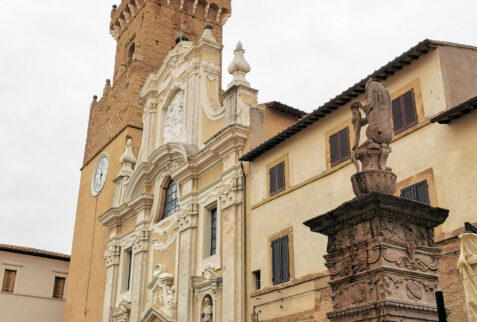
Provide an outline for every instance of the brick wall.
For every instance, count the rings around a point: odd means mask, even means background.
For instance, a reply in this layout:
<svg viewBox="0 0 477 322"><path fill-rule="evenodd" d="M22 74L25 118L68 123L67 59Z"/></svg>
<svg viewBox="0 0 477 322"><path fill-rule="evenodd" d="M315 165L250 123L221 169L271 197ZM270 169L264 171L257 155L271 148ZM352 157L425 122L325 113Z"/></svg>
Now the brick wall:
<svg viewBox="0 0 477 322"><path fill-rule="evenodd" d="M143 107L139 103L139 94L148 76L159 69L165 57L174 46L179 31L182 25L185 32L184 36L191 41L197 41L202 34L206 18L214 23L213 34L220 43L222 42L222 25L230 13L230 0L217 0L207 7L207 2L199 1L194 15L189 11L193 9L193 0L184 1L183 10L179 10L181 0L171 0L169 5L166 0L143 0L141 8L137 10L134 16L130 15L126 22L123 12L131 1L124 1L117 9L113 9L111 16L111 30L118 26L120 18L122 22L121 31L116 34L117 44L113 82L113 88L106 86L102 98L97 102L93 102L91 106L87 138L83 163L85 165L96 155L116 136L127 126L142 128L142 121ZM134 54L130 56L130 48L134 42Z"/></svg>

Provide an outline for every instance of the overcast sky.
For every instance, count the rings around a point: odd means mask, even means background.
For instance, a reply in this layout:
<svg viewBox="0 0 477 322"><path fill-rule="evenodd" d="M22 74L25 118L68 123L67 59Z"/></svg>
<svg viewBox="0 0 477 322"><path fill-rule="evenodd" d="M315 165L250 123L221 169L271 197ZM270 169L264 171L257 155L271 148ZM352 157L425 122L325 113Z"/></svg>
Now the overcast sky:
<svg viewBox="0 0 477 322"><path fill-rule="evenodd" d="M3 2L0 26L3 34L0 55L0 168L3 173L0 183L0 243L13 244L69 253L72 242L81 164L83 157L90 103L94 94L101 95L105 78L112 78L115 43L108 30L111 5L117 2L101 0L16 0ZM242 40L252 70L247 77L254 88L259 89L259 102L276 100L307 111L313 110L425 38L477 45L477 0L436 1L330 0L233 0L233 13L224 30L224 66L229 64L237 41ZM224 76L224 85L231 79L228 74Z"/></svg>

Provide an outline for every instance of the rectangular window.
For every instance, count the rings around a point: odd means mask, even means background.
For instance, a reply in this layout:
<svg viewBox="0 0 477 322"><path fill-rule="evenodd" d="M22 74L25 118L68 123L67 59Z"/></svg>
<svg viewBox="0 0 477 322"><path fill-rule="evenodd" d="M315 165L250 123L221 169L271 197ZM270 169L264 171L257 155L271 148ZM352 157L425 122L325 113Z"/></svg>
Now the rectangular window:
<svg viewBox="0 0 477 322"><path fill-rule="evenodd" d="M211 256L216 254L217 238L217 208L215 208L211 210L210 215L210 222L211 226L210 231L210 256Z"/></svg>
<svg viewBox="0 0 477 322"><path fill-rule="evenodd" d="M349 131L349 127L347 127L334 134L329 137L330 155L330 161L331 167L333 167L349 159L350 159L350 146Z"/></svg>
<svg viewBox="0 0 477 322"><path fill-rule="evenodd" d="M255 290L260 290L261 288L261 271L259 270L252 272L252 273L254 277L255 285Z"/></svg>
<svg viewBox="0 0 477 322"><path fill-rule="evenodd" d="M285 236L272 241L271 245L272 249L272 281L274 285L280 284L286 282L290 280L289 257L289 251L288 242L289 240L288 235Z"/></svg>
<svg viewBox="0 0 477 322"><path fill-rule="evenodd" d="M280 163L269 169L269 172L270 196L272 196L280 192L285 190L285 161L280 162Z"/></svg>
<svg viewBox="0 0 477 322"><path fill-rule="evenodd" d="M3 281L2 286L2 292L6 292L13 293L15 283L16 275L16 271L14 270L10 270L6 269L4 273Z"/></svg>
<svg viewBox="0 0 477 322"><path fill-rule="evenodd" d="M392 107L394 130L394 134L396 135L410 128L418 123L418 119L415 104L414 92L411 88L411 90L393 100L392 103Z"/></svg>
<svg viewBox="0 0 477 322"><path fill-rule="evenodd" d="M401 193L400 195L402 198L410 200L419 202L425 204L430 205L430 200L427 180L425 180L405 188L401 189Z"/></svg>
<svg viewBox="0 0 477 322"><path fill-rule="evenodd" d="M128 291L130 290L131 286L132 264L133 257L132 250L131 248L128 249L123 252L124 257L122 261L123 266L122 273L122 284L121 288L123 292Z"/></svg>
<svg viewBox="0 0 477 322"><path fill-rule="evenodd" d="M57 277L57 276L55 277L53 293L52 297L54 298L63 299L64 293L65 283L66 279L62 277Z"/></svg>

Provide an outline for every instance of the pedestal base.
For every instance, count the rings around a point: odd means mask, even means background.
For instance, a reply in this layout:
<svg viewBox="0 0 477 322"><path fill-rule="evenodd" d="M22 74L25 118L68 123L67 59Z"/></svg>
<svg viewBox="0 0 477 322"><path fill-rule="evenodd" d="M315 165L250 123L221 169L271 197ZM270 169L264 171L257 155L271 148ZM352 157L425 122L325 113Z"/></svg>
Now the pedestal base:
<svg viewBox="0 0 477 322"><path fill-rule="evenodd" d="M328 254L324 256L330 273L330 286L332 290L333 311L327 316L332 322L363 321L438 321L434 294L438 284L438 264L440 251L434 244L433 228L443 223L449 214L447 210L432 207L389 195L378 193L371 193L356 198L328 213L305 222L311 230L328 236Z"/></svg>
<svg viewBox="0 0 477 322"><path fill-rule="evenodd" d="M387 194L394 194L395 190L397 177L394 173L388 170L367 170L354 174L351 179L354 192L356 196L360 196L366 194L374 192L379 192Z"/></svg>

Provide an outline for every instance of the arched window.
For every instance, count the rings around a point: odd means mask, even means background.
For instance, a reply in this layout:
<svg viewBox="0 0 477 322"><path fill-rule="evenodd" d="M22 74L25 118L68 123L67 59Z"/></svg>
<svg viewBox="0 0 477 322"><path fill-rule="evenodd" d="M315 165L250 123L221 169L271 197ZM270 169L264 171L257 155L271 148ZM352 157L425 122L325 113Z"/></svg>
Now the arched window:
<svg viewBox="0 0 477 322"><path fill-rule="evenodd" d="M165 192L164 210L162 219L164 219L168 217L180 209L180 207L178 199L178 195L177 182L173 180L171 180L168 185Z"/></svg>

